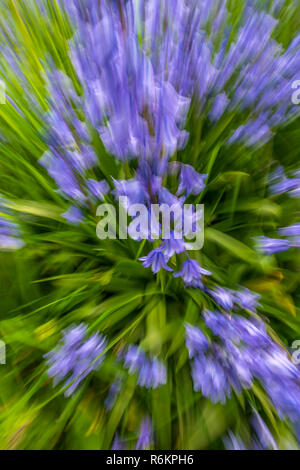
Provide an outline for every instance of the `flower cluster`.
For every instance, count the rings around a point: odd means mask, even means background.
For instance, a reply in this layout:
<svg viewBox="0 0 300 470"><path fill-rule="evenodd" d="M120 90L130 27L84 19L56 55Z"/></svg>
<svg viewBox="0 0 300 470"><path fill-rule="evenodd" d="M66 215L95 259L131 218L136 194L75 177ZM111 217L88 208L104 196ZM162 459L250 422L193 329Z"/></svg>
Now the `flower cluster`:
<svg viewBox="0 0 300 470"><path fill-rule="evenodd" d="M81 323L80 325L71 327L64 331L62 339L56 348L45 355L46 360L48 367L48 373L49 377L54 378L54 386L64 380L65 396L70 396L78 387L81 382L87 377L90 372L99 368L104 358L104 351L107 345L106 339L101 335L97 334L87 337L87 326Z"/></svg>
<svg viewBox="0 0 300 470"><path fill-rule="evenodd" d="M216 312L205 311L204 318L206 325L219 341L208 339L199 328L186 324L186 343L192 363L192 374L195 391L201 390L204 396L209 398L214 402L225 402L227 397L231 396L232 389L239 393L245 388L250 388L255 378L262 384L281 419L289 418L299 430L300 414L300 371L290 360L287 354L268 334L262 321L255 318L247 319L238 315L233 316Z"/></svg>
<svg viewBox="0 0 300 470"><path fill-rule="evenodd" d="M238 291L222 287L217 286L213 289L207 289L207 291L219 307L226 311L243 309L252 312L256 312L257 307L261 305L258 302L260 295L251 291L244 287L240 287Z"/></svg>
<svg viewBox="0 0 300 470"><path fill-rule="evenodd" d="M252 178L256 163L266 153L262 148L281 128L300 116L300 108L292 104L293 82L299 78L300 34L285 35L279 18L283 0L275 0L264 5L257 0L246 0L235 7L230 0L62 0L56 2L28 0L28 13L24 2L8 7L0 23L3 51L0 73L8 79L8 110L0 137L1 153L9 156L0 169L5 172L4 194L11 194L15 160L21 166L15 174L23 180L14 197L27 190L24 217L36 248L26 251L33 266L28 277L28 296L23 278L17 307L11 299L4 305L22 312L20 324L36 328L36 315L25 315L37 299L41 322L48 321L43 295L58 314L57 324L71 324L73 307L93 319L97 314L107 336L92 334L84 323L64 330L60 342L45 356L48 376L62 386L66 396L72 396L87 376L108 361L108 336L121 353L110 353L115 362L112 369L102 368L105 385L103 424L107 418L109 433L100 429L96 441L110 446L114 449L125 448L131 439L136 449L150 449L156 437L159 445L178 437L178 446L191 443L185 436L186 422L193 425L194 390L214 402L223 404L235 394L256 395L258 402L267 396L270 412L290 422L300 437L300 372L259 315L260 310L284 319L284 305L291 305L292 295L281 304L280 295L272 298L277 308L268 301L260 305L260 296L239 284L250 285L245 276L265 275L282 275L274 257L267 259L242 246L250 231L258 251L268 255L282 253L283 264L300 248L300 222L288 210L280 222L263 221L252 208L262 204L273 217L282 201L294 208L300 196L300 170L278 167L264 182L269 188L267 196L259 178ZM127 231L132 240L122 239L95 247L92 224L100 201L118 206L120 222L123 204L126 220L136 215L140 204L147 210L130 222ZM263 419L253 407L251 436L237 428L224 443L229 448L274 449L279 446ZM0 252L23 247L22 233L7 202L0 198ZM153 429L161 408L154 408L153 422L139 399L139 394L152 398L162 394L168 403L162 428ZM191 255L193 238L204 234L203 211L185 210L203 202L206 206L208 242L204 252ZM166 352L170 368L177 360L184 373L175 377L166 363L137 344L150 344L155 335L156 347ZM190 357L182 349L182 321L193 322L199 305L218 311L203 310L200 327L186 323L186 346ZM128 413L121 413L125 376L132 390ZM190 367L192 380L187 382L175 407L171 390L178 390ZM129 440L124 433L127 423L130 434L136 422L140 429ZM137 345L125 343L124 324ZM70 224L71 242L65 243L65 223ZM285 274L280 287L284 296L286 284L293 277ZM42 42L32 56L27 50L33 32L32 48ZM288 327L297 325L297 317L282 320ZM163 428L171 414L173 430ZM155 281L140 265L158 275ZM263 235L267 227L276 227L272 234ZM263 170L274 167L270 158ZM58 195L51 192L48 175ZM73 294L73 286L80 284L77 296ZM35 275L43 284L30 282ZM58 283L62 292L51 292ZM183 411L189 419L178 420ZM22 36L24 44L14 48ZM226 182L218 195L218 184ZM286 327L285 342L291 340ZM291 307L297 312L297 298ZM132 410L140 417L131 419ZM51 28L45 34L41 25ZM240 264L231 261L236 254ZM278 141L274 138L274 156ZM56 201L46 201L45 194Z"/></svg>
<svg viewBox="0 0 300 470"><path fill-rule="evenodd" d="M78 0L71 3L63 2L75 25L75 32L70 45L70 55L79 83L56 70L49 75L49 90L52 97L47 121L51 129L48 139L49 150L41 161L55 181L63 195L77 205L62 215L71 223L78 224L84 219L80 208L88 206L90 200L102 200L113 182L89 178L89 170L99 163L96 149L101 141L107 151L120 161L138 159L136 174L132 179L114 181L114 197L127 196L129 203L163 204L182 207L187 197L200 195L205 186L205 175L201 175L192 166L168 161L175 153L186 145L188 134L184 128L192 97L196 100L199 111L215 124L225 114L248 115L247 121L235 118L236 131L226 137L228 144L239 141L251 146L265 143L272 135L272 130L292 117L297 110L291 105L289 97L291 84L296 76L300 53L300 42L297 36L284 52L273 37L277 22L271 15L263 11L257 12L248 3L243 12L241 23L233 40L226 30L229 13L224 2L198 1L141 1L138 5L131 1L99 2L92 0L85 4ZM154 274L161 269L171 270L167 263L173 253L183 253L188 248L183 238L179 241L175 237L141 259L146 267L152 266ZM188 258L179 273L187 285L202 288L201 273ZM179 176L177 195L172 194L165 186L166 177L176 171ZM219 42L221 31L225 38ZM160 235L161 228L158 223L157 230Z"/></svg>
<svg viewBox="0 0 300 470"><path fill-rule="evenodd" d="M92 144L92 135L86 124L76 113L75 103L78 103L79 98L74 91L71 80L60 72L51 72L49 79L49 85L51 100L51 107L46 117L46 121L49 127L49 134L47 138L48 150L40 160L40 164L46 168L49 174L55 181L62 196L71 201L72 205L69 210L64 216L69 222L75 224L82 220L83 216L80 208L87 207L90 203L102 200L109 190L108 183L104 180L98 181L89 177L88 171L97 165L98 159Z"/></svg>
<svg viewBox="0 0 300 470"><path fill-rule="evenodd" d="M167 380L167 374L165 365L155 357L147 357L144 351L140 347L133 345L128 347L127 351L122 354L123 359L125 368L127 368L131 374L137 374L138 378L137 383L142 386L155 389L160 386L165 384Z"/></svg>
<svg viewBox="0 0 300 470"><path fill-rule="evenodd" d="M70 396L76 389L81 382L90 372L99 368L103 361L105 356L104 351L107 345L107 341L105 337L98 333L87 338L87 327L84 323L77 326L72 326L63 332L63 337L57 347L45 355L46 360L48 367L48 373L49 377L54 378L54 385L64 380L64 387L67 387L65 395ZM134 345L130 345L127 350L122 352L120 357L124 363L124 367L128 370L130 374L137 374L138 378L138 384L143 387L155 389L165 384L167 379L167 375L166 368L163 362L154 357L148 357L140 347ZM122 380L120 376L112 384L105 402L107 410L110 410L113 405L122 385Z"/></svg>

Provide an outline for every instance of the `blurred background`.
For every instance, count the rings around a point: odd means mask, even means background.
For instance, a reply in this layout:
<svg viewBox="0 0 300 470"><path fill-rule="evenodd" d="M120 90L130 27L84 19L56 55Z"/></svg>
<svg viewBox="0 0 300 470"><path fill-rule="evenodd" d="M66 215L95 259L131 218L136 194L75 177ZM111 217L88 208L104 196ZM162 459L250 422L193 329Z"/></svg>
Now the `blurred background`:
<svg viewBox="0 0 300 470"><path fill-rule="evenodd" d="M300 106L300 9L299 0L211 0L106 0L2 0L0 8L0 76L1 82L0 135L0 342L0 449L299 449L300 387L296 340L300 340L299 276L300 218L299 126ZM143 240L98 240L96 208L102 201L115 205L118 214L118 196L127 195L131 203L205 204L205 242L202 250L187 253L184 243Z"/></svg>

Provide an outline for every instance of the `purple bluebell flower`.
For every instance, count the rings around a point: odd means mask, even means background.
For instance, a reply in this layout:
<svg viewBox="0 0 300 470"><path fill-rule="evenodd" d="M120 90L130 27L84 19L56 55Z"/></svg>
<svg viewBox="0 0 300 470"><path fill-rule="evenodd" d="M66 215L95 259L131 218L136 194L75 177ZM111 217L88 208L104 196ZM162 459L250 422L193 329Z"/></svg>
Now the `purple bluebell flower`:
<svg viewBox="0 0 300 470"><path fill-rule="evenodd" d="M159 361L156 357L148 357L142 349L135 345L131 345L128 349L123 355L124 363L125 368L128 368L129 372L137 374L138 378L138 384L147 388L151 388L155 389L165 384L167 379L166 367L163 362Z"/></svg>
<svg viewBox="0 0 300 470"><path fill-rule="evenodd" d="M179 94L171 82L157 69L158 61L154 54L146 54L145 47L140 47L136 25L139 21L138 10L133 8L131 2L123 2L115 8L117 2L104 1L99 4L93 3L90 11L79 9L73 9L79 27L71 45L72 59L84 88L86 100L86 113L93 126L96 127L107 150L119 159L127 159L138 157L155 160L167 158L184 145L188 134L182 129L189 106L190 99ZM160 5L154 4L155 14L159 13ZM161 30L160 37L165 36Z"/></svg>
<svg viewBox="0 0 300 470"><path fill-rule="evenodd" d="M272 195L278 195L286 193L290 196L295 197L300 197L300 175L297 171L292 178L287 178L285 174L282 166L276 170L272 173L269 179L270 185L270 191Z"/></svg>
<svg viewBox="0 0 300 470"><path fill-rule="evenodd" d="M224 309L228 311L232 310L234 305L235 299L235 292L230 289L218 287L216 287L212 290L209 290L209 293L218 305Z"/></svg>
<svg viewBox="0 0 300 470"><path fill-rule="evenodd" d="M278 231L279 234L283 236L287 236L289 240L292 247L300 248L300 223L297 223L293 225L288 227L282 228Z"/></svg>
<svg viewBox="0 0 300 470"><path fill-rule="evenodd" d="M106 180L98 181L91 179L87 179L86 184L88 190L90 195L97 200L99 200L103 201L106 194L108 194L110 188Z"/></svg>
<svg viewBox="0 0 300 470"><path fill-rule="evenodd" d="M271 340L268 334L267 335L265 324L260 320L254 318L250 320L238 315L236 315L231 318L232 327L237 337L231 339L236 343L242 342L250 348L260 348L267 347L271 344ZM223 336L223 340L226 341L226 334L224 330Z"/></svg>
<svg viewBox="0 0 300 470"><path fill-rule="evenodd" d="M268 255L270 255L281 252L286 251L290 248L291 244L288 240L279 239L275 239L263 236L261 236L257 238L257 245L259 249L260 250Z"/></svg>
<svg viewBox="0 0 300 470"><path fill-rule="evenodd" d="M211 399L214 403L218 402L225 403L227 397L230 397L233 389L238 393L242 392L243 388L247 389L251 387L253 379L253 375L251 369L248 356L243 353L243 351L232 343L229 342L225 345L212 344L210 351L206 356L199 357L192 366L192 374L195 390L201 390L204 396Z"/></svg>
<svg viewBox="0 0 300 470"><path fill-rule="evenodd" d="M103 353L107 344L106 339L101 335L97 334L87 337L87 327L83 324L76 326L72 326L63 332L63 337L55 349L45 355L46 361L48 368L48 376L54 379L54 385L64 381L64 387L68 387L65 391L65 396L70 396L77 389L79 385L90 372L99 368L104 358Z"/></svg>
<svg viewBox="0 0 300 470"><path fill-rule="evenodd" d="M114 439L112 445L111 450L125 450L126 448L125 442L121 439L118 433L116 433L114 437Z"/></svg>
<svg viewBox="0 0 300 470"><path fill-rule="evenodd" d="M299 368L291 362L287 354L283 349L273 342L266 348L257 350L253 362L253 367L255 375L261 382L281 419L289 418L296 428L300 425L300 392L299 379L300 373Z"/></svg>
<svg viewBox="0 0 300 470"><path fill-rule="evenodd" d="M184 252L185 250L185 243L183 239L181 238L175 238L175 235L173 230L170 235L170 238L163 241L161 248L167 259L171 258L174 254L178 254Z"/></svg>
<svg viewBox="0 0 300 470"><path fill-rule="evenodd" d="M2 235L0 232L0 250L2 251L17 250L23 247L24 246L24 242L19 238L14 237L7 235Z"/></svg>
<svg viewBox="0 0 300 470"><path fill-rule="evenodd" d="M256 147L264 145L268 141L269 141L273 134L272 133L269 126L266 122L266 116L262 115L257 118L258 119L248 121L245 125L242 125L235 130L233 134L228 141L229 144L236 143L234 142L240 141L244 142L247 146L252 147Z"/></svg>
<svg viewBox="0 0 300 470"><path fill-rule="evenodd" d="M147 193L141 182L138 179L134 178L129 180L114 180L115 189L113 192L116 198L120 198L121 196L125 197L126 196L128 200L128 206L135 204L144 204L147 198Z"/></svg>
<svg viewBox="0 0 300 470"><path fill-rule="evenodd" d="M143 420L140 427L140 431L136 447L137 450L145 450L150 448L152 444L153 440L152 431L152 425L151 421L149 417L147 417L143 419Z"/></svg>
<svg viewBox="0 0 300 470"><path fill-rule="evenodd" d="M212 312L206 309L203 313L204 320L209 329L213 332L214 335L219 337L223 339L228 339L229 341L233 341L237 343L239 342L239 337L233 324L232 319L228 314L221 314L218 312Z"/></svg>
<svg viewBox="0 0 300 470"><path fill-rule="evenodd" d="M155 275L157 273L162 269L164 269L168 271L172 271L172 268L171 268L166 264L168 260L167 256L166 256L162 250L162 248L158 248L153 250L147 255L147 256L139 258L143 262L143 266L146 268L151 267L152 271Z"/></svg>
<svg viewBox="0 0 300 470"><path fill-rule="evenodd" d="M70 206L70 208L64 213L62 215L66 220L72 224L77 225L83 221L83 214L81 210L75 206Z"/></svg>
<svg viewBox="0 0 300 470"><path fill-rule="evenodd" d="M157 192L158 198L160 204L165 204L170 207L172 206L176 207L181 210L184 199L185 198L178 198L174 195L166 188L165 188L161 186L157 188Z"/></svg>
<svg viewBox="0 0 300 470"><path fill-rule="evenodd" d="M233 388L238 394L245 388L250 388L254 378L260 381L282 419L288 418L298 427L300 420L300 401L299 368L291 362L283 348L273 341L267 333L266 328L262 320L254 318L247 319L238 315L231 316L206 311L204 315L204 319L207 326L218 339L209 341L207 346L204 335L201 331L196 335L197 328L193 327L193 336L196 340L190 341L190 331L187 335L187 344L192 362L192 376L195 390L201 391L203 395L215 402L224 402L231 394ZM274 442L269 439L273 447ZM262 431L266 436L266 430Z"/></svg>
<svg viewBox="0 0 300 470"><path fill-rule="evenodd" d="M227 436L224 440L224 444L227 450L278 450L278 445L266 424L261 417L257 411L253 407L253 413L251 417L251 422L254 433L251 433L250 439L247 445L243 442L239 435L235 435L230 431Z"/></svg>
<svg viewBox="0 0 300 470"><path fill-rule="evenodd" d="M229 431L228 436L227 436L223 439L226 450L233 450L237 451L248 450L245 444L239 435L235 435L232 431Z"/></svg>
<svg viewBox="0 0 300 470"><path fill-rule="evenodd" d="M177 194L181 194L184 192L188 195L190 194L197 195L201 193L205 187L205 183L204 182L207 177L207 174L199 174L191 165L183 164L181 166L179 185L178 189Z"/></svg>
<svg viewBox="0 0 300 470"><path fill-rule="evenodd" d="M167 375L166 368L163 362L160 361L155 357L151 359L149 369L147 366L141 369L138 381L138 384L147 388L151 388L155 389L162 385L166 383L167 379Z"/></svg>
<svg viewBox="0 0 300 470"><path fill-rule="evenodd" d="M266 332L264 323L255 319L250 321L239 315L234 315L222 314L218 312L213 312L205 310L203 315L205 320L206 325L210 328L214 335L219 337L226 343L228 341L238 345L242 341L247 345L251 347L260 347L268 345L269 338Z"/></svg>
<svg viewBox="0 0 300 470"><path fill-rule="evenodd" d="M213 403L220 402L225 403L226 399L231 393L231 389L227 374L226 368L229 368L221 360L220 355L220 350L217 355L197 356L194 360L192 366L192 376L195 391L201 391L203 396L211 399Z"/></svg>
<svg viewBox="0 0 300 470"><path fill-rule="evenodd" d="M24 242L21 237L21 232L17 223L14 220L13 211L7 208L7 201L0 196L0 251L4 251L15 250L22 248L24 246Z"/></svg>
<svg viewBox="0 0 300 470"><path fill-rule="evenodd" d="M259 294L255 293L244 287L240 287L238 291L235 292L235 302L239 307L252 312L256 312L257 307L261 305L257 302L260 298Z"/></svg>
<svg viewBox="0 0 300 470"><path fill-rule="evenodd" d="M221 356L222 354L221 350L214 347L212 353L212 344L207 341L200 329L186 325L187 330L186 343L190 358L193 358L192 367L192 376L195 391L201 391L203 396L211 398L213 402L225 402L226 398L231 393L231 389L226 370L226 365L222 360Z"/></svg>
<svg viewBox="0 0 300 470"><path fill-rule="evenodd" d="M120 377L117 377L112 384L110 388L107 396L104 402L104 404L106 408L108 411L112 409L116 400L116 399L120 392L122 385L122 381Z"/></svg>
<svg viewBox="0 0 300 470"><path fill-rule="evenodd" d="M186 332L186 345L189 351L189 358L193 358L197 355L202 352L204 352L208 349L209 343L207 339L203 333L200 329L189 324L185 324Z"/></svg>
<svg viewBox="0 0 300 470"><path fill-rule="evenodd" d="M85 203L86 197L82 190L76 177L72 170L71 166L66 163L61 157L49 151L48 150L39 161L40 164L46 168L50 176L55 180L57 185L63 194L64 194L68 197L81 203Z"/></svg>
<svg viewBox="0 0 300 470"><path fill-rule="evenodd" d="M265 423L257 411L253 408L253 413L251 421L257 437L254 442L254 447L258 449L271 450L278 450L278 446L273 436Z"/></svg>
<svg viewBox="0 0 300 470"><path fill-rule="evenodd" d="M296 179L288 178L284 178L284 179L272 185L270 189L272 194L277 195L285 193L289 193L290 194L300 186L300 180Z"/></svg>
<svg viewBox="0 0 300 470"><path fill-rule="evenodd" d="M210 119L215 122L219 120L224 113L230 101L227 96L225 92L219 94L215 97L213 105L211 110L209 114Z"/></svg>
<svg viewBox="0 0 300 470"><path fill-rule="evenodd" d="M202 288L203 286L201 279L203 275L211 275L211 273L200 266L196 260L188 259L184 262L180 271L174 274L174 277L181 277L186 285L186 286L191 287L198 287Z"/></svg>
<svg viewBox="0 0 300 470"><path fill-rule="evenodd" d="M240 308L254 312L256 312L257 305L259 307L258 299L260 298L259 294L253 293L248 289L244 287L240 287L237 291L231 289L219 287L218 286L213 289L208 290L208 292L218 305L225 310L229 311L233 309L236 310Z"/></svg>
<svg viewBox="0 0 300 470"><path fill-rule="evenodd" d="M132 239L139 241L142 240L148 240L152 242L160 238L161 232L160 222L159 222L158 218L152 216L151 210L149 210L144 206L137 210L136 207L138 206L132 206L128 208L128 214L133 217L132 221L129 224L128 229L128 233ZM165 259L167 263L169 258L165 254ZM158 249L162 251L162 245ZM145 257L139 259L143 261Z"/></svg>
<svg viewBox="0 0 300 470"><path fill-rule="evenodd" d="M286 227L280 229L279 232L281 235L286 236L299 236L300 234L300 223L296 223L296 224Z"/></svg>
<svg viewBox="0 0 300 470"><path fill-rule="evenodd" d="M65 154L67 158L70 163L73 170L80 174L84 174L85 170L87 170L95 166L97 162L97 157L94 151L91 146L87 145L82 145L79 150L65 150Z"/></svg>

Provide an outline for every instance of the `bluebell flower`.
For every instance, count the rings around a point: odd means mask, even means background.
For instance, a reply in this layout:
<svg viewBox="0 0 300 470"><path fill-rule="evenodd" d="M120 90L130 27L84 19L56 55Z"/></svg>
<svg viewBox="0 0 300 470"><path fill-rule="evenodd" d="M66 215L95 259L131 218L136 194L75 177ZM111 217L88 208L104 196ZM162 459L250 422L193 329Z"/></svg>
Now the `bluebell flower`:
<svg viewBox="0 0 300 470"><path fill-rule="evenodd" d="M200 266L196 260L188 259L184 262L180 271L174 274L174 277L181 277L186 285L186 286L191 287L198 287L202 288L203 286L201 279L203 275L211 275L211 273Z"/></svg>
<svg viewBox="0 0 300 470"><path fill-rule="evenodd" d="M286 227L280 229L279 232L281 235L288 236L299 236L300 234L300 223L296 223L296 224Z"/></svg>
<svg viewBox="0 0 300 470"><path fill-rule="evenodd" d="M245 388L249 388L255 378L260 381L282 420L288 417L297 427L300 422L300 401L299 368L291 362L283 348L276 343L267 333L266 328L262 320L254 318L247 319L238 315L231 316L206 311L203 316L207 326L217 338L216 340L206 340L201 330L196 335L197 327L192 327L193 342L189 331L187 335L187 344L192 362L192 376L195 390L201 390L202 394L215 402L224 402L231 394L233 388L238 394Z"/></svg>
<svg viewBox="0 0 300 470"><path fill-rule="evenodd" d="M266 118L263 114L256 119L248 121L247 123L240 126L236 129L228 141L231 144L240 141L244 142L246 145L251 147L264 145L273 135L268 124L266 122Z"/></svg>
<svg viewBox="0 0 300 470"><path fill-rule="evenodd" d="M171 258L174 254L178 254L184 252L185 250L185 243L183 239L181 238L175 238L175 236L174 231L172 231L169 239L165 239L162 244L161 248L167 259Z"/></svg>
<svg viewBox="0 0 300 470"><path fill-rule="evenodd" d="M24 242L19 238L17 238L13 236L8 235L4 235L0 233L0 250L2 251L17 250L23 247L24 246Z"/></svg>
<svg viewBox="0 0 300 470"><path fill-rule="evenodd" d="M266 424L261 417L257 411L253 407L253 413L251 421L254 430L255 430L257 438L254 441L253 447L257 449L266 450L278 450L278 445Z"/></svg>
<svg viewBox="0 0 300 470"><path fill-rule="evenodd" d="M291 226L279 229L278 233L283 236L287 236L290 243L292 247L300 248L300 223L297 223Z"/></svg>
<svg viewBox="0 0 300 470"><path fill-rule="evenodd" d="M259 320L255 318L251 318L251 321L239 315L234 315L230 320L231 325L232 323L232 328L236 336L232 336L232 340L237 344L242 342L250 348L266 348L270 346L272 342L268 334L267 334L265 325L262 320ZM222 338L225 342L227 338L225 330L224 330Z"/></svg>
<svg viewBox="0 0 300 470"><path fill-rule="evenodd" d="M65 391L65 396L69 396L74 393L80 384L89 373L99 368L104 358L103 352L107 344L107 342L104 336L97 334L87 337L87 327L83 324L76 326L72 326L63 332L63 338L55 348L45 355L49 377L54 378L54 385L64 381L63 386L68 388Z"/></svg>
<svg viewBox="0 0 300 470"><path fill-rule="evenodd" d="M251 291L248 289L244 287L240 287L238 291L235 292L235 303L241 308L252 312L256 312L257 307L261 305L258 302L260 295Z"/></svg>
<svg viewBox="0 0 300 470"><path fill-rule="evenodd" d="M257 241L257 245L259 249L268 255L270 255L288 250L291 246L290 242L287 240L279 239L275 239L263 236L261 236L256 239Z"/></svg>
<svg viewBox="0 0 300 470"><path fill-rule="evenodd" d="M292 197L300 197L300 174L297 172L291 176L294 176L291 178L286 177L282 166L273 171L269 179L270 185L270 191L272 195L278 195L286 193Z"/></svg>
<svg viewBox="0 0 300 470"><path fill-rule="evenodd" d="M162 269L164 269L168 271L172 271L172 268L171 268L166 264L168 260L167 256L166 256L162 250L162 248L158 248L153 250L147 255L147 256L139 258L143 262L143 266L146 268L151 267L152 271L155 275L157 273Z"/></svg>
<svg viewBox="0 0 300 470"><path fill-rule="evenodd" d="M66 163L61 157L49 151L47 151L39 161L40 164L46 168L50 176L55 180L57 185L61 191L65 196L81 203L85 203L86 197L84 193L81 188L77 178L73 172L71 166Z"/></svg>
<svg viewBox="0 0 300 470"><path fill-rule="evenodd" d="M219 94L215 97L213 105L209 113L209 116L211 120L215 122L219 120L224 113L230 101L227 96L225 92Z"/></svg>
<svg viewBox="0 0 300 470"><path fill-rule="evenodd" d="M239 315L222 314L218 312L213 312L205 310L203 315L205 320L206 325L210 328L214 335L219 337L226 343L227 341L232 342L235 344L240 344L242 342L251 347L258 347L267 346L269 343L269 337L266 332L265 326L263 322L256 319L250 321Z"/></svg>
<svg viewBox="0 0 300 470"><path fill-rule="evenodd" d="M256 308L260 305L258 302L260 295L255 293L244 287L240 287L239 290L234 290L217 286L212 289L207 289L207 291L214 300L218 305L220 307L227 311L241 309L250 310L248 311L256 312Z"/></svg>
<svg viewBox="0 0 300 470"><path fill-rule="evenodd" d="M0 251L7 251L20 249L24 246L24 242L21 237L21 233L20 229L18 225L14 220L13 212L7 206L7 201L0 196Z"/></svg>
<svg viewBox="0 0 300 470"><path fill-rule="evenodd" d="M264 387L275 408L281 419L289 418L292 423L294 423L296 428L300 425L300 389L299 382L300 372L298 367L291 362L286 352L280 347L273 342L269 347L256 352L253 363L253 367L256 377L260 380Z"/></svg>
<svg viewBox="0 0 300 470"><path fill-rule="evenodd" d="M180 95L172 84L157 69L154 54L150 55L139 45L137 28L138 14L130 2L123 2L115 9L117 2L102 1L98 6L95 2L90 10L84 15L77 13L82 10L75 9L78 28L71 47L72 59L84 89L86 100L86 113L93 126L96 127L107 150L119 159L128 159L136 157L149 158L157 161L161 158L167 158L184 145L188 134L182 129L189 106L190 99ZM155 4L156 14L161 7Z"/></svg>
<svg viewBox="0 0 300 470"><path fill-rule="evenodd" d="M143 419L143 420L140 427L140 431L136 447L137 450L146 450L150 448L152 444L153 440L152 429L152 425L151 421L149 417L147 417Z"/></svg>
<svg viewBox="0 0 300 470"><path fill-rule="evenodd" d="M194 359L192 366L192 376L195 391L201 391L203 396L210 399L214 403L218 402L225 403L226 399L231 393L231 389L226 370L226 366L216 355L212 356L199 356Z"/></svg>
<svg viewBox="0 0 300 470"><path fill-rule="evenodd" d="M108 411L112 409L116 400L117 397L120 392L122 384L122 381L120 377L117 377L112 384L110 388L107 396L104 402L104 404L106 408Z"/></svg>
<svg viewBox="0 0 300 470"><path fill-rule="evenodd" d="M244 443L239 435L235 435L230 431L224 441L225 446L227 450L278 450L278 445L269 429L257 411L253 407L253 413L251 417L251 422L253 430L254 431L251 435L249 441L247 445Z"/></svg>
<svg viewBox="0 0 300 470"><path fill-rule="evenodd" d="M209 290L209 293L218 305L224 309L228 311L232 310L234 305L235 299L235 292L230 289L218 287L216 287L212 290Z"/></svg>
<svg viewBox="0 0 300 470"><path fill-rule="evenodd" d="M223 439L226 450L233 450L237 451L248 450L245 444L239 435L235 435L232 431L229 431L227 436Z"/></svg>
<svg viewBox="0 0 300 470"><path fill-rule="evenodd" d="M111 450L125 450L126 448L125 442L121 439L118 433L116 433L114 437L114 439L112 445Z"/></svg>
<svg viewBox="0 0 300 470"><path fill-rule="evenodd" d="M116 198L120 198L122 196L126 196L128 200L128 205L139 204L144 204L147 199L147 193L141 181L136 178L134 178L127 180L114 180L115 189L113 192Z"/></svg>
<svg viewBox="0 0 300 470"><path fill-rule="evenodd" d="M204 182L207 177L207 174L199 174L191 165L183 164L181 166L179 185L177 193L181 195L184 191L187 195L191 194L198 195L202 192L205 187L205 183Z"/></svg>
<svg viewBox="0 0 300 470"><path fill-rule="evenodd" d="M72 224L77 225L83 221L83 214L81 210L75 206L70 206L70 208L64 213L62 215L66 220Z"/></svg>
<svg viewBox="0 0 300 470"><path fill-rule="evenodd" d="M224 340L228 339L230 341L237 343L239 342L239 336L236 331L236 330L232 321L232 317L227 314L221 314L218 312L212 312L206 309L203 313L204 320L209 329L213 332L214 335L219 337Z"/></svg>
<svg viewBox="0 0 300 470"><path fill-rule="evenodd" d="M97 181L93 179L87 179L86 184L88 190L90 195L97 200L99 200L103 201L106 194L108 194L108 193L110 189L108 184L105 180Z"/></svg>
<svg viewBox="0 0 300 470"><path fill-rule="evenodd" d="M300 180L296 179L288 178L283 177L285 178L271 186L271 193L275 195L286 193L292 194L295 189L296 191L299 186L300 188Z"/></svg>
<svg viewBox="0 0 300 470"><path fill-rule="evenodd" d="M86 170L92 168L96 165L97 161L97 157L94 151L90 145L82 145L80 149L66 150L65 153L66 156L71 165L72 169L80 174L84 174Z"/></svg>
<svg viewBox="0 0 300 470"><path fill-rule="evenodd" d="M130 345L126 352L122 354L123 359L125 368L128 368L129 372L137 374L138 378L138 384L147 388L151 388L155 389L165 384L167 379L166 367L163 362L159 361L156 357L148 357L145 353L140 347L134 345Z"/></svg>
<svg viewBox="0 0 300 470"><path fill-rule="evenodd" d="M208 349L209 345L208 339L206 337L200 329L189 324L185 324L186 332L186 345L189 351L189 358L193 358L199 354L199 352L204 352Z"/></svg>

